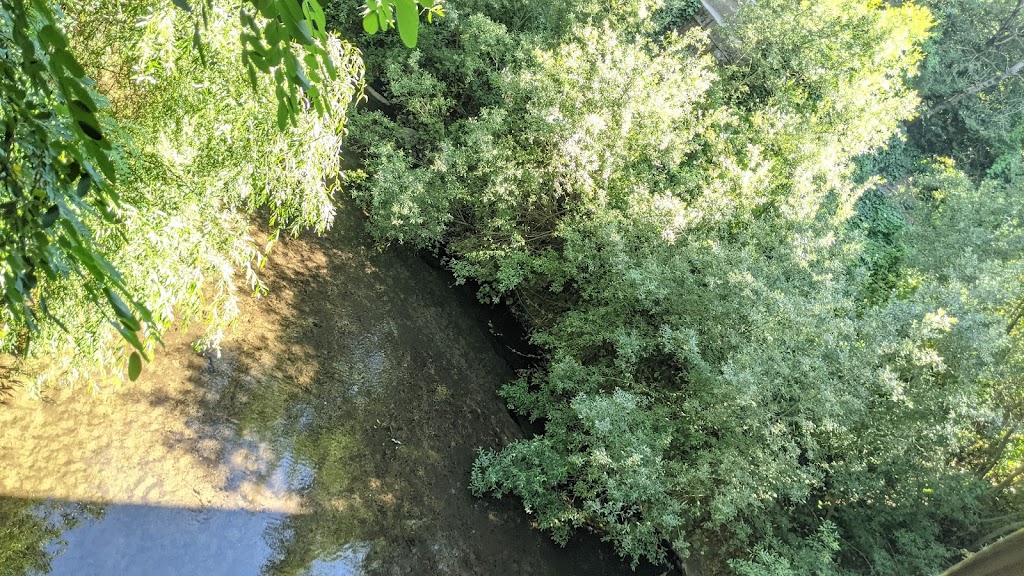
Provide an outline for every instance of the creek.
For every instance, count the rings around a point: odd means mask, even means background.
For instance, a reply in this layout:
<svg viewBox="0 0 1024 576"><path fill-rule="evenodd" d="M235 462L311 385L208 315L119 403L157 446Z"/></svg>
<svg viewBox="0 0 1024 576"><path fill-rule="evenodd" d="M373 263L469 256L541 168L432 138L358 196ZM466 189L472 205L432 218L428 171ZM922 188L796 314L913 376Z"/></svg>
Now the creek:
<svg viewBox="0 0 1024 576"><path fill-rule="evenodd" d="M582 534L563 549L533 527L518 501L475 498L466 487L477 448L497 448L524 434L495 392L512 375L487 327L486 310L451 288L452 278L404 250L379 251L366 239L358 209L341 207L333 232L326 236L283 240L273 248L264 276L270 292L260 300L242 297L240 319L225 338L220 355L195 353L189 343L196 333L172 335L138 382L91 396L83 387L50 389L40 402L15 389L0 403L0 575L45 574L85 576L139 575L544 574L624 574L630 569L593 535Z"/></svg>

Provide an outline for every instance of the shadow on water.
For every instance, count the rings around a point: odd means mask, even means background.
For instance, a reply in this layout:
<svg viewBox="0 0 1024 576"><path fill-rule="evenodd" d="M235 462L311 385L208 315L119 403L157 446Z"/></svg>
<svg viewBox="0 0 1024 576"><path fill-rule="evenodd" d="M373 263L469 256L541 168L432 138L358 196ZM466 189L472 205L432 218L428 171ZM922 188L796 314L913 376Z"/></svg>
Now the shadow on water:
<svg viewBox="0 0 1024 576"><path fill-rule="evenodd" d="M406 251L377 252L364 238L360 214L351 207L339 214L334 234L328 237L285 242L272 257L268 271L269 297L261 304L264 319L278 330L247 329L201 377L214 392L204 399L196 426L213 434L226 422L235 424L241 436L270 449L253 464L235 455L232 477L246 483L251 472L301 496L302 512L272 526L266 535L274 551L263 574L333 573L331 563L358 564L361 574L436 574L619 574L629 569L592 539L563 550L533 528L516 503L477 499L466 488L477 447L499 447L522 434L494 391L513 375L495 352L491 338L473 303L453 298L448 277Z"/></svg>
<svg viewBox="0 0 1024 576"><path fill-rule="evenodd" d="M103 517L104 510L102 506L85 504L44 501L5 497L0 497L0 576L20 576L28 574L46 574L52 569L51 563L65 532L78 526L83 520Z"/></svg>
<svg viewBox="0 0 1024 576"><path fill-rule="evenodd" d="M0 499L27 528L18 532L43 542L47 554L58 554L50 567L36 563L37 571L76 575L139 574L389 575L394 574L627 574L630 568L594 536L580 533L565 550L531 526L518 501L475 498L466 487L477 448L497 448L523 435L495 391L513 375L496 351L476 303L452 295L449 277L406 251L377 252L364 238L359 211L344 206L329 237L283 240L272 252L265 279L271 292L260 302L244 302L241 319L218 357L188 354L183 344L149 369L147 390L134 390L139 415L164 414L147 426L157 439L153 458L138 460L155 469L114 488L96 488L96 501L114 502L104 507L29 498ZM99 439L89 459L111 458L109 466L136 467ZM31 518L53 519L56 512L72 520L67 523L33 524ZM38 552L41 545L21 542L21 549ZM652 567L641 567L637 573L660 573ZM163 462L187 462L187 470ZM59 532L67 545L53 544Z"/></svg>

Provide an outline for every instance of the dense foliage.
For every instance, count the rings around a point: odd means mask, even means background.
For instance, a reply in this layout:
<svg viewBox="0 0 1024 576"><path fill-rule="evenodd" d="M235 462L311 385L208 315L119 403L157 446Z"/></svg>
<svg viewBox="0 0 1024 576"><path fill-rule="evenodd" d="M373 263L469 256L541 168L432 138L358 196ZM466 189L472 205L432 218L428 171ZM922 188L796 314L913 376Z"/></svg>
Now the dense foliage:
<svg viewBox="0 0 1024 576"><path fill-rule="evenodd" d="M195 43L196 17L164 2L121 3L100 1L68 2L58 21L51 15L47 25L24 27L30 44L9 46L5 66L17 84L26 46L61 38L73 57L40 46L36 54L48 54L63 69L74 68L74 77L59 95L45 90L53 85L42 72L37 80L36 124L26 124L32 100L22 103L18 91L4 91L5 115L12 130L35 130L25 135L11 132L6 194L33 193L40 199L38 210L13 197L8 202L44 234L37 240L18 230L22 248L8 246L7 293L22 297L29 314L7 305L0 341L4 349L49 361L35 374L37 383L50 380L105 382L97 368L114 382L120 381L126 340L140 352L152 353L161 333L176 322L204 321L211 345L235 313L236 272L243 269L250 288L260 289L254 271L261 260L261 246L249 235L250 214L265 206L276 229L325 228L331 223L346 108L360 86L362 70L358 52L335 37L325 35L315 43L323 58L310 51L304 75L316 78L316 99L303 99L301 108L288 111L296 91L280 74L249 74L244 61L253 59L237 40L247 33L237 16L238 4L204 3L202 44ZM69 124L83 130L102 125L99 145L73 131ZM81 117L69 93L87 100L88 118ZM37 322L36 302L49 321ZM48 98L63 98L48 110ZM112 307L116 321L106 321ZM136 356L130 372L140 367ZM29 12L30 22L41 17Z"/></svg>
<svg viewBox="0 0 1024 576"><path fill-rule="evenodd" d="M621 2L598 10L589 5L469 2L450 7L447 20L420 36L420 51L402 54L394 40L368 43L363 54L382 109L357 113L351 140L365 153L364 180L354 194L370 211L369 230L378 238L442 251L458 279L478 283L483 300L513 304L547 359L501 391L512 408L543 424L544 433L480 455L471 483L477 493L512 494L562 543L580 526L598 531L632 559L682 563L695 572L756 574L935 573L963 553L996 537L1020 518L1022 503L1011 488L1020 476L1020 374L1021 184L1012 170L978 183L947 161L927 162L920 139L903 181L884 185L868 171L907 149L898 136L919 109L915 76L934 20L924 8L871 2L767 0L748 5L714 39L722 61L712 60L704 33L664 26L666 8L655 2ZM936 33L957 25L940 19Z"/></svg>
<svg viewBox="0 0 1024 576"><path fill-rule="evenodd" d="M114 224L120 199L110 184L117 178L109 128L100 124L98 96L90 87L84 68L72 53L55 14L46 2L4 2L0 7L0 35L3 53L0 70L3 138L0 174L3 180L3 219L0 225L0 277L6 320L35 329L40 317L55 318L48 309L45 289L36 290L42 276L51 281L73 274L87 278L86 287L93 301L107 299L118 318L111 323L141 351L142 347L134 333L140 329L140 321L150 319L147 309L131 299L123 279L93 247L92 233L84 221L90 218L106 224ZM5 321L3 336L11 336L11 324Z"/></svg>

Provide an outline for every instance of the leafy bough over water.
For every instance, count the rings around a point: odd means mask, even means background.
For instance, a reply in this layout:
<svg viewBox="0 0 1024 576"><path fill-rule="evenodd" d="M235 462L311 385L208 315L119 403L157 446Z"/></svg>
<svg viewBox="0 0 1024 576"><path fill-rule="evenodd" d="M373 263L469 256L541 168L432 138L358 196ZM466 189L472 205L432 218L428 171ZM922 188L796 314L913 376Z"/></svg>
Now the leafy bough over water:
<svg viewBox="0 0 1024 576"><path fill-rule="evenodd" d="M268 207L274 229L295 232L307 226L323 232L331 223L347 106L360 91L363 65L356 49L324 31L314 41L323 58L305 58L308 74L317 78L316 100L300 95L291 108L274 97L290 91L279 67L270 74L249 75L239 38L245 31L231 2L204 3L202 54L194 42L195 20L190 14L165 2L121 3L85 0L68 4L61 18L42 12L46 5L6 5L7 25L18 45L8 45L4 62L8 89L2 93L8 137L5 195L16 219L5 219L6 257L4 324L0 346L24 355L49 359L35 382L89 380L94 387L119 382L125 356L130 378L140 374L142 355L151 355L163 332L176 322L203 321L207 328L207 343L215 345L222 328L235 316L235 270L244 270L250 290L261 290L256 271L263 260L260 247L249 234L249 214ZM26 84L36 90L23 100L14 85ZM15 26L21 9L29 26ZM287 123L281 129L281 106L285 106ZM20 69L34 75L29 83Z"/></svg>
<svg viewBox="0 0 1024 576"><path fill-rule="evenodd" d="M26 356L57 354L51 373L73 381L93 368L112 369L127 356L127 375L134 380L179 306L181 317L205 316L213 343L233 314L231 269L243 266L254 289L258 251L244 233L236 208L271 207L271 224L294 231L307 225L321 231L329 225L346 108L361 89L362 67L358 52L327 32L325 15L317 0L260 0L249 3L202 1L145 2L127 6L86 1L66 3L67 16L43 0L6 0L0 4L0 133L0 211L0 290L3 300L0 348ZM420 12L400 1L393 16L389 2L377 5L376 14L384 28L397 24L403 40L414 47ZM185 240L180 234L202 221L210 230L193 253L163 244L161 234L171 233L172 245ZM112 326L130 349L119 350L102 325ZM265 129L268 111L276 110L277 135ZM428 19L444 14L439 3L423 7ZM159 97L169 92L183 97L179 104ZM161 191L160 197L138 193L145 187ZM115 99L113 111L100 91ZM190 142L169 135L190 134ZM215 269L213 289L206 278Z"/></svg>
<svg viewBox="0 0 1024 576"><path fill-rule="evenodd" d="M0 44L0 103L2 107L0 157L2 222L0 226L0 255L3 264L0 279L6 317L0 338L17 337L16 326L38 331L41 319L61 326L62 320L51 311L45 292L36 286L73 275L81 279L89 300L104 305L111 323L133 347L131 373L137 375L138 353L145 350L137 334L145 323L153 322L149 310L131 296L123 276L94 248L90 221L114 225L122 199L113 185L117 175L111 132L101 121L100 111L104 101L93 89L81 62L73 55L58 19L47 2L14 0L0 3Z"/></svg>

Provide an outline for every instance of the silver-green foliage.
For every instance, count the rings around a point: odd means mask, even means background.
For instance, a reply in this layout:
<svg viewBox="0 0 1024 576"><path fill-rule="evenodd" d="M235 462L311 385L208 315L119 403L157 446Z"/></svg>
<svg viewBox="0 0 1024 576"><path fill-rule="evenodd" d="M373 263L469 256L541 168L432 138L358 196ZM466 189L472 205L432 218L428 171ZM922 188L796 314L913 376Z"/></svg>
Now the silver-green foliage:
<svg viewBox="0 0 1024 576"><path fill-rule="evenodd" d="M543 434L479 456L471 484L476 493L514 494L560 542L584 525L604 533L625 556L659 562L688 557L712 573L776 574L923 573L936 571L984 528L977 511L998 509L1015 474L1006 454L990 448L1004 435L1014 447L1020 435L1010 424L1020 384L1001 363L1016 357L1016 339L1002 336L1013 315L1015 264L997 264L1018 245L1020 229L1000 229L1010 242L1003 256L980 252L996 219L968 224L958 237L945 228L916 228L901 244L947 247L943 256L891 262L893 293L864 301L873 271L862 256L865 237L849 221L863 189L852 182L853 158L885 144L918 105L909 85L930 20L921 9L873 2L756 2L718 39L732 59L716 70L700 34L655 36L639 5L629 13L565 12L579 26L555 27L539 7L516 20L482 2L484 13L456 14L421 38L424 51L399 58L366 54L395 113L365 115L378 130L359 137L369 177L357 195L371 211L370 229L380 240L443 248L457 277L480 283L484 299L514 302L548 361L501 391L511 407L545 424ZM952 245L926 239L927 234L973 242L979 247L953 268L980 272L951 282ZM923 208L903 219L928 222L943 215Z"/></svg>

